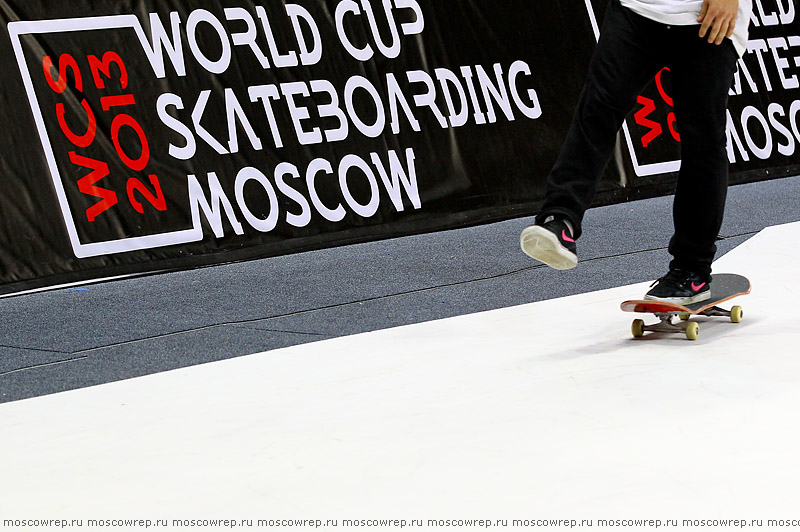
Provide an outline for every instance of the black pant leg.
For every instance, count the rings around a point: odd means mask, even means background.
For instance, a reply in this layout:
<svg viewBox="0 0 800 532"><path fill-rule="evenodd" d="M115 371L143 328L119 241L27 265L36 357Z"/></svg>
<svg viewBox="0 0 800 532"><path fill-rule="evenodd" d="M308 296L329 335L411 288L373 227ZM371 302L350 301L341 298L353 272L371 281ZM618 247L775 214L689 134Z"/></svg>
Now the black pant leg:
<svg viewBox="0 0 800 532"><path fill-rule="evenodd" d="M665 64L662 48L662 33L666 31L666 26L640 16L621 6L618 0L611 0L601 30L599 42L592 58L588 75L573 119L557 160L548 177L545 200L539 218L555 214L565 216L575 227L575 237L580 236L583 216L593 200L602 175L614 149L617 134L627 114L631 111L642 88Z"/></svg>
<svg viewBox="0 0 800 532"><path fill-rule="evenodd" d="M673 208L674 232L669 249L673 257L672 266L709 276L716 249L715 243L722 224L727 193L729 164L726 147L727 104L738 57L733 45L728 39L721 45L710 44L704 39L699 38L695 27L672 28L678 35L670 63L675 111L681 142L681 164Z"/></svg>

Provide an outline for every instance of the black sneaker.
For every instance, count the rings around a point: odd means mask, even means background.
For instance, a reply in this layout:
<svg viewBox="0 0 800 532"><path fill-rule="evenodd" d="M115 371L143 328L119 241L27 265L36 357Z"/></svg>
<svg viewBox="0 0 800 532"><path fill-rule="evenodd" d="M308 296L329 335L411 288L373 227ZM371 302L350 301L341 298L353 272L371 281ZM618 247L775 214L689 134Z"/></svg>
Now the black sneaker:
<svg viewBox="0 0 800 532"><path fill-rule="evenodd" d="M521 233L520 242L522 250L529 256L559 270L573 269L578 263L575 241L571 227L562 219L550 217L541 225L537 224L525 228Z"/></svg>
<svg viewBox="0 0 800 532"><path fill-rule="evenodd" d="M657 300L684 305L700 302L709 299L711 295L710 284L710 278L679 269L671 269L667 274L653 283L652 288L644 297L649 300Z"/></svg>

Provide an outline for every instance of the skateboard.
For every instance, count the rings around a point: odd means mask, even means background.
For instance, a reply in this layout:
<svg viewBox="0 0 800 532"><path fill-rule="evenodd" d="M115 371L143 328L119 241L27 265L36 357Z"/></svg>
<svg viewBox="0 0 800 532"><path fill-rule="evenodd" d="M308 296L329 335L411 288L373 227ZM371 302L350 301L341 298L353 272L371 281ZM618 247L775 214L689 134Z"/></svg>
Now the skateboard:
<svg viewBox="0 0 800 532"><path fill-rule="evenodd" d="M641 318L633 321L631 330L634 337L639 338L643 336L646 331L672 333L683 333L688 340L697 340L699 332L699 324L688 319L694 315L704 316L727 317L734 323L740 323L743 318L743 311L741 306L735 306L728 310L718 307L717 305L739 296L748 294L751 290L750 280L740 275L732 274L718 274L712 276L710 299L684 306L672 303L654 300L632 300L624 301L621 305L621 310L627 312L648 313L653 314L662 321L648 326ZM679 318L679 322L674 322L675 317Z"/></svg>

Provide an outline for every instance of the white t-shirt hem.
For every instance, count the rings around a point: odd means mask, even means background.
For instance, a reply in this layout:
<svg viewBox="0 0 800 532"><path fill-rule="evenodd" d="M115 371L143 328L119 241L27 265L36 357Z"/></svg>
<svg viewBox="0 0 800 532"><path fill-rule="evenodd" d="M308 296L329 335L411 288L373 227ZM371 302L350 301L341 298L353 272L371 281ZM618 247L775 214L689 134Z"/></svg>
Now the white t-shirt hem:
<svg viewBox="0 0 800 532"><path fill-rule="evenodd" d="M650 6L640 0L620 0L622 5L640 15L663 24L680 26L693 25L701 26L697 21L699 13L699 6L696 12L688 11L670 13L669 9L685 9L681 4L663 0L660 4ZM748 32L751 12L752 8L750 2L746 0L740 0L737 24L731 39L740 57L746 53L748 48ZM700 1L698 5L703 5Z"/></svg>

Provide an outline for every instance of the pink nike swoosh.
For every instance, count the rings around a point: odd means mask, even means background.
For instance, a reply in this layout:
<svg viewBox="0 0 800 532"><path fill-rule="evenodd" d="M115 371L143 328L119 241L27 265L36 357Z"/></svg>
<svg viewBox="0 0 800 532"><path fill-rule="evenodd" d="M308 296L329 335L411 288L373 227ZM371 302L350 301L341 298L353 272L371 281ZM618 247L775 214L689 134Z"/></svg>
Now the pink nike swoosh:
<svg viewBox="0 0 800 532"><path fill-rule="evenodd" d="M699 285L697 285L694 283L692 283L691 288L692 286L692 290L696 292L700 290L707 285L705 284L707 283L703 283Z"/></svg>
<svg viewBox="0 0 800 532"><path fill-rule="evenodd" d="M567 235L566 230L562 230L562 236L561 236L563 240L569 242L573 243L576 241Z"/></svg>

